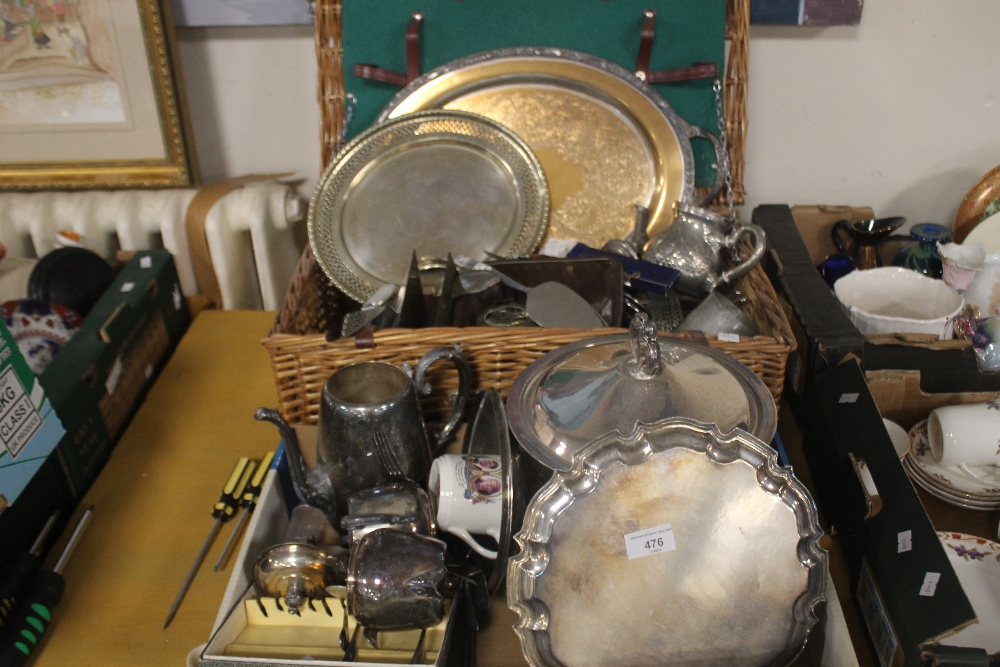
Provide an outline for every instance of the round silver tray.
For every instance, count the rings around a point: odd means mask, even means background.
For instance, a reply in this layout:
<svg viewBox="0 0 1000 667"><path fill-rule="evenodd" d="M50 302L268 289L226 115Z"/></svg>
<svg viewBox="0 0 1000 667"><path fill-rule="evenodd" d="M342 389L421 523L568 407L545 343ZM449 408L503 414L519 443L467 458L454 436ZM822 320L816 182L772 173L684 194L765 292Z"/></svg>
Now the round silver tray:
<svg viewBox="0 0 1000 667"><path fill-rule="evenodd" d="M394 97L380 115L380 120L434 108L464 110L494 119L520 136L538 156L547 177L552 205L549 234L553 237L577 240L599 248L606 240L625 237L633 225L636 203L650 210L648 229L651 238L671 225L674 201L692 201L695 170L690 142L695 136L712 142L719 160L724 156L716 136L684 121L654 89L624 68L591 54L551 47L513 47L473 54L445 64L414 80ZM710 200L722 183L719 172Z"/></svg>
<svg viewBox="0 0 1000 667"><path fill-rule="evenodd" d="M739 429L724 436L711 426L680 418L637 428L632 434L603 436L580 452L571 471L557 472L530 502L521 531L515 537L523 551L509 562L507 599L519 618L515 626L525 657L532 666L587 667L593 665L709 664L786 665L800 653L817 618L817 607L825 598L827 555L817 544L822 534L812 498L788 468L778 467L775 450Z"/></svg>
<svg viewBox="0 0 1000 667"><path fill-rule="evenodd" d="M318 182L311 201L308 222L309 240L318 264L337 287L352 299L363 302L384 284L404 285L414 251L422 267L443 262L449 252L485 260L491 254L506 257L531 254L540 242L547 225L549 207L548 190L540 164L525 143L505 127L489 119L466 112L441 110L410 114L371 127L341 151Z"/></svg>

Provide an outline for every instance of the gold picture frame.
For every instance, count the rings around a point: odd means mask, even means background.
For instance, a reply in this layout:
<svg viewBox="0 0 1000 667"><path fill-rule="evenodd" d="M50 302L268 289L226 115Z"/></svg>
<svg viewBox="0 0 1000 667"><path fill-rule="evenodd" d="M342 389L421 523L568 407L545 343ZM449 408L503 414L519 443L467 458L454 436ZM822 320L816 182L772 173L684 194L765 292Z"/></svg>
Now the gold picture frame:
<svg viewBox="0 0 1000 667"><path fill-rule="evenodd" d="M197 185L200 180L177 57L169 0L0 0L0 169L0 190L186 187Z"/></svg>

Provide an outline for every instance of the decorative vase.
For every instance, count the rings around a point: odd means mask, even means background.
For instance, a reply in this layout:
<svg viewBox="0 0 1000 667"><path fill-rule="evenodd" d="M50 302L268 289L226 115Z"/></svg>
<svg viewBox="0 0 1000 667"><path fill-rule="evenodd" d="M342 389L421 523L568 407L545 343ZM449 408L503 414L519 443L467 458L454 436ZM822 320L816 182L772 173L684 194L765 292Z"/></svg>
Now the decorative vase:
<svg viewBox="0 0 1000 667"><path fill-rule="evenodd" d="M932 223L922 223L912 227L908 234L917 241L900 250L894 262L896 265L913 270L933 278L942 279L943 271L943 263L942 256L938 247L938 243L947 243L951 241L951 232L941 225Z"/></svg>

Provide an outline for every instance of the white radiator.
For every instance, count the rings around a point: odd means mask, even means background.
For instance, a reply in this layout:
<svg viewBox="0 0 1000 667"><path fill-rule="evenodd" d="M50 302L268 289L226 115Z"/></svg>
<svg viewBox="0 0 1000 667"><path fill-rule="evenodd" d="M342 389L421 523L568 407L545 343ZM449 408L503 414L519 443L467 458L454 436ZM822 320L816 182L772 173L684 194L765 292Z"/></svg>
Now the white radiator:
<svg viewBox="0 0 1000 667"><path fill-rule="evenodd" d="M85 246L111 261L117 251L164 247L174 255L184 295L200 294L189 248L185 222L188 207L198 190L192 189L169 189L35 193L0 193L0 238L12 256L39 257L55 248L57 232L66 230L81 234ZM261 181L247 184L222 196L211 208L205 218L205 234L224 309L278 309L306 240L305 219L307 204L291 187L274 181Z"/></svg>

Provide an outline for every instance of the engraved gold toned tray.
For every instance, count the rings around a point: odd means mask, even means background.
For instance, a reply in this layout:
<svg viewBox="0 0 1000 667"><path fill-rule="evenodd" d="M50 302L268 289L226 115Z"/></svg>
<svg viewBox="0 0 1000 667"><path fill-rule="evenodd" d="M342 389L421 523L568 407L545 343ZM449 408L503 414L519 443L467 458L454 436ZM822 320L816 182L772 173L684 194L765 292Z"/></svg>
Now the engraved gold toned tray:
<svg viewBox="0 0 1000 667"><path fill-rule="evenodd" d="M598 57L561 48L517 47L486 52L459 59L421 76L397 94L382 113L380 119L394 118L403 114L434 108L465 110L488 117L511 129L531 147L544 168L552 202L549 237L573 239L599 248L608 239L625 237L633 224L636 203L650 209L649 233L651 238L671 224L673 202L691 200L695 173L690 141L695 136L710 140L721 156L721 146L714 136L680 118L663 98L631 72Z"/></svg>
<svg viewBox="0 0 1000 667"><path fill-rule="evenodd" d="M827 554L817 545L821 534L814 502L789 469L778 466L775 451L739 428L723 436L714 426L679 418L637 427L630 435L611 434L594 441L578 454L572 471L557 471L530 501L522 529L515 538L523 551L508 563L507 604L520 616L515 626L525 657L532 666L561 667L676 665L787 665L800 653L817 618L817 606L824 600L827 577Z"/></svg>
<svg viewBox="0 0 1000 667"><path fill-rule="evenodd" d="M449 252L485 260L491 254L507 257L532 254L545 232L549 209L548 190L540 164L526 144L505 127L489 119L462 111L438 110L406 115L372 126L341 151L318 182L311 201L308 222L309 239L314 254L323 271L344 294L362 303L384 284L404 284L413 252L423 266L444 260Z"/></svg>

